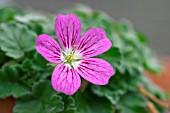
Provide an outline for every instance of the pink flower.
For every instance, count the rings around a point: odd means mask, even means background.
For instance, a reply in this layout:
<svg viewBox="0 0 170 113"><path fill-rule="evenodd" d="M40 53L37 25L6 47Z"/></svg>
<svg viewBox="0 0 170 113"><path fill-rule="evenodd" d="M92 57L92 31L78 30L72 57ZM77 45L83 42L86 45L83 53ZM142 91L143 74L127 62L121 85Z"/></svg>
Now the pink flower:
<svg viewBox="0 0 170 113"><path fill-rule="evenodd" d="M63 49L63 51L58 44L53 38L46 34L42 34L37 37L36 42L36 50L47 60L52 63L54 63L58 64L53 71L51 80L52 82L52 86L56 91L66 93L64 94L71 95L73 94L79 89L81 82L80 76L84 78L86 80L94 84L99 85L106 85L108 82L110 77L114 74L114 70L110 64L104 60L97 58L89 58L95 56L96 56L105 52L111 48L112 44L108 39L104 30L100 28L93 28L84 33L84 35L80 36L81 34L81 25L80 21L76 15L72 14L65 15L59 14L56 19L55 24L55 29L57 37Z"/></svg>

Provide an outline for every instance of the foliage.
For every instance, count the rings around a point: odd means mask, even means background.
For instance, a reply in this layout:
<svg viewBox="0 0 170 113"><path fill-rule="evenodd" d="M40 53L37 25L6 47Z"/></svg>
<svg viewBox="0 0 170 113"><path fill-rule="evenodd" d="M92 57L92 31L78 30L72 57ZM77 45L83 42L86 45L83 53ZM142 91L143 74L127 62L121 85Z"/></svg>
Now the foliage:
<svg viewBox="0 0 170 113"><path fill-rule="evenodd" d="M21 96L21 100L18 101L16 107L14 108L14 112L17 113L30 113L30 110L34 111L34 113L40 113L47 112L54 113L62 111L64 108L64 103L62 101L62 97L60 96L53 90L49 81L42 81L34 85L32 91L27 93L22 97Z"/></svg>
<svg viewBox="0 0 170 113"><path fill-rule="evenodd" d="M48 66L48 62L40 55L35 50L35 39L37 35L45 33L55 37L54 27L54 23L55 17L47 14L42 14L38 12L31 13L27 11L22 11L16 8L10 7L6 7L0 8L0 67L0 98L5 98L12 96L18 99L14 108L14 113L30 113L30 110L36 113L108 113L144 113L148 112L146 104L150 99L139 92L138 87L142 85L146 87L152 94L161 99L165 97L163 92L155 87L144 75L145 70L155 73L158 73L163 69L159 63L155 58L155 56L149 47L146 36L135 30L132 24L128 21L124 20L117 22L112 19L103 12L95 11L92 10L83 6L79 6L62 12L63 13L74 13L80 18L84 32L91 27L99 27L105 30L108 38L112 41L113 45L110 50L101 55L97 56L98 57L106 60L116 69L116 73L110 80L108 85L104 86L96 86L88 83L84 91L80 90L73 96L68 96L54 91L51 86L50 79L54 67ZM154 103L160 112L164 113L164 109Z"/></svg>
<svg viewBox="0 0 170 113"><path fill-rule="evenodd" d="M9 23L7 24L1 24L0 34L1 34L0 42L0 46L3 51L6 52L6 55L13 58L19 58L23 57L25 52L28 52L34 49L35 49L35 41L36 33L31 31L26 27L28 26L21 25L17 23Z"/></svg>

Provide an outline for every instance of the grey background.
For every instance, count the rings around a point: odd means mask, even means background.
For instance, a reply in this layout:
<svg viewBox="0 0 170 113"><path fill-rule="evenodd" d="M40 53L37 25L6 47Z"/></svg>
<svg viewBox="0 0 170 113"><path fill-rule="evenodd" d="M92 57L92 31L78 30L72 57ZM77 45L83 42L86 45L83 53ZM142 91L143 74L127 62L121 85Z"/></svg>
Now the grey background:
<svg viewBox="0 0 170 113"><path fill-rule="evenodd" d="M60 9L71 7L75 5L77 3L87 4L91 6L92 8L102 10L107 13L111 16L116 20L118 20L122 18L126 18L130 20L134 25L137 29L141 31L149 37L150 42L150 46L155 50L158 55L170 55L170 0L11 0L12 2L17 4L22 7L27 8L32 8L49 12L55 12ZM0 0L0 1L4 2L9 3L10 0Z"/></svg>

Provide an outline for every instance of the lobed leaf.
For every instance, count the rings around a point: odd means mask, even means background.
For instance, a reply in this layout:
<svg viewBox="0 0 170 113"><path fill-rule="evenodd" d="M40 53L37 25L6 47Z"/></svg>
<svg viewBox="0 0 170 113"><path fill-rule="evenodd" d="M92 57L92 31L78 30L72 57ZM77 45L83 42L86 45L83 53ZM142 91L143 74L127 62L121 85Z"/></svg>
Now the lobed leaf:
<svg viewBox="0 0 170 113"><path fill-rule="evenodd" d="M21 99L22 100L18 100L15 107L14 108L14 113L29 113L33 111L35 113L57 113L62 111L63 109L64 111L64 103L62 101L62 97L57 94L52 88L51 83L48 81L42 81L38 83L33 87L32 92L30 92L24 95Z"/></svg>
<svg viewBox="0 0 170 113"><path fill-rule="evenodd" d="M12 66L6 66L2 67L2 69L0 71L0 96L1 98L5 98L11 96L15 97L16 98L20 97L21 96L27 92L28 91L28 87L23 84L22 84L21 80L24 75L23 76L23 72L20 66L16 65Z"/></svg>
<svg viewBox="0 0 170 113"><path fill-rule="evenodd" d="M24 56L25 52L28 52L35 49L35 42L36 34L32 31L31 31L25 26L20 24L14 23L10 23L6 24L1 24L0 29L0 35L1 33L0 40L0 46L1 50L5 52L7 56L11 57L15 59L20 58Z"/></svg>
<svg viewBox="0 0 170 113"><path fill-rule="evenodd" d="M76 105L78 112L83 113L114 113L115 110L113 105L111 104L110 103L106 98L100 97L99 97L95 95L89 91L81 93L78 93L75 95Z"/></svg>

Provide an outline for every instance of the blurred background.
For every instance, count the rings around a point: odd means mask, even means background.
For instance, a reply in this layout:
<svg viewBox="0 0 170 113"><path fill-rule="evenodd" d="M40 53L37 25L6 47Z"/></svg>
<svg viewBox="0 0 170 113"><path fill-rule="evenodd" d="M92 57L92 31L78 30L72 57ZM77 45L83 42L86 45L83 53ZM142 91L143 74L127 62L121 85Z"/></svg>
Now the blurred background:
<svg viewBox="0 0 170 113"><path fill-rule="evenodd" d="M32 8L37 10L49 12L53 13L65 8L73 7L75 4L79 3L88 5L94 9L98 9L103 11L105 12L112 17L117 21L123 18L125 18L131 21L134 25L137 30L139 30L148 36L150 41L150 45L157 55L161 56L165 56L170 55L170 0L123 0L125 1L117 0L0 0L0 5L8 4L14 4L24 8Z"/></svg>

